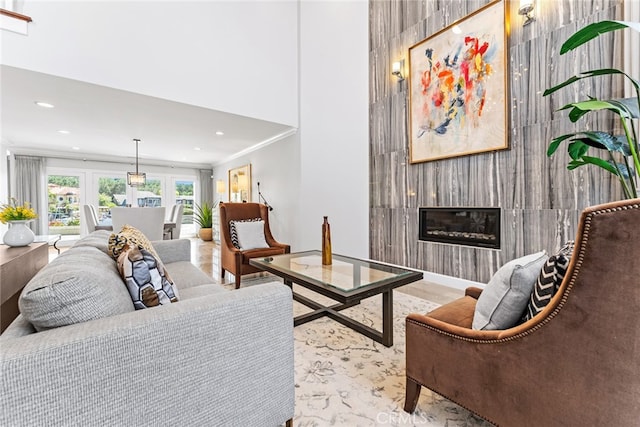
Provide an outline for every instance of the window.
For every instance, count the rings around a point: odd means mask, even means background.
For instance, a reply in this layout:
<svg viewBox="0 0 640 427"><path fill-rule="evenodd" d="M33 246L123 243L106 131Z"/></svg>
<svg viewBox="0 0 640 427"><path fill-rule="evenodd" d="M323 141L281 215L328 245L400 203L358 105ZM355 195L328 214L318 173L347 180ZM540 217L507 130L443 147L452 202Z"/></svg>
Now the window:
<svg viewBox="0 0 640 427"><path fill-rule="evenodd" d="M97 176L98 186L98 204L97 208L98 212L98 220L100 225L111 225L111 218L110 209L115 206L125 205L127 201L126 178L123 176L111 176L102 175Z"/></svg>
<svg viewBox="0 0 640 427"><path fill-rule="evenodd" d="M163 206L162 194L163 180L161 179L147 179L145 184L136 188L135 195L137 202L137 206L142 207L156 207Z"/></svg>
<svg viewBox="0 0 640 427"><path fill-rule="evenodd" d="M48 175L47 179L48 199L48 216L49 234L74 235L80 235L80 208L79 203L81 192L80 188L81 184L82 175Z"/></svg>
<svg viewBox="0 0 640 427"><path fill-rule="evenodd" d="M195 181L192 179L176 179L174 182L174 189L176 196L175 203L184 205L183 212L181 232L179 233L183 236L190 236L195 235L195 227L193 221L194 197Z"/></svg>

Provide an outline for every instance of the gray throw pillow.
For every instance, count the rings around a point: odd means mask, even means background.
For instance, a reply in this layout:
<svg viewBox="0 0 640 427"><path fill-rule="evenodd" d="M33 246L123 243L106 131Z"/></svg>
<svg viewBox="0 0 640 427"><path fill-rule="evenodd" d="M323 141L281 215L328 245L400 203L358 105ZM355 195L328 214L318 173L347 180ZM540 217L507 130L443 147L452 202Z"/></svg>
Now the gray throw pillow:
<svg viewBox="0 0 640 427"><path fill-rule="evenodd" d="M521 319L542 266L548 258L545 250L537 253L529 255L510 261L499 269L491 279L478 299L471 328L478 330L498 330L507 329L517 324Z"/></svg>

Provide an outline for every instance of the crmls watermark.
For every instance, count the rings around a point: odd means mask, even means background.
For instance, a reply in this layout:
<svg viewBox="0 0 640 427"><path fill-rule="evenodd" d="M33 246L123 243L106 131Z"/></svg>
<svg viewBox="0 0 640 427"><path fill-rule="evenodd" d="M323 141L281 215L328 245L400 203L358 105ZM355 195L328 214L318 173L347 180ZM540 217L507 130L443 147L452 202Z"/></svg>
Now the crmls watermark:
<svg viewBox="0 0 640 427"><path fill-rule="evenodd" d="M379 412L376 417L376 421L378 425L410 426L421 425L427 425L429 422L426 416L422 414L411 414L404 412Z"/></svg>

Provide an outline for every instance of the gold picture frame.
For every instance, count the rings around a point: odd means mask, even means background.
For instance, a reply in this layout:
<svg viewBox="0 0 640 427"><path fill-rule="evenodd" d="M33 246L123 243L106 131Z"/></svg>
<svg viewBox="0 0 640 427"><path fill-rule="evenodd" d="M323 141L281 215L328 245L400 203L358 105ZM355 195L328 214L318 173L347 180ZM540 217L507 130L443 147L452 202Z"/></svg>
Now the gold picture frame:
<svg viewBox="0 0 640 427"><path fill-rule="evenodd" d="M508 134L507 35L509 16L504 0L496 0L409 48L409 141L410 163L418 163L478 153L508 149Z"/></svg>
<svg viewBox="0 0 640 427"><path fill-rule="evenodd" d="M251 179L251 164L249 164L228 170L228 180L229 202L251 202L251 188L252 184Z"/></svg>

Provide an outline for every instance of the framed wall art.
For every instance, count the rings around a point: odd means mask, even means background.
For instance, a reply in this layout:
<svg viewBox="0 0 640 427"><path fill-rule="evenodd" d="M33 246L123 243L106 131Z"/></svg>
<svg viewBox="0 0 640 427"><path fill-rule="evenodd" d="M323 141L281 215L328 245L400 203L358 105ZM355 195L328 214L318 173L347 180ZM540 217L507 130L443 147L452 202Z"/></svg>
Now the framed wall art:
<svg viewBox="0 0 640 427"><path fill-rule="evenodd" d="M228 170L229 190L229 202L251 202L251 164L246 165L236 168Z"/></svg>
<svg viewBox="0 0 640 427"><path fill-rule="evenodd" d="M409 48L409 96L410 132L409 139L410 163L417 163L508 148L507 119L507 38L508 18L504 0L498 0L491 3Z"/></svg>

